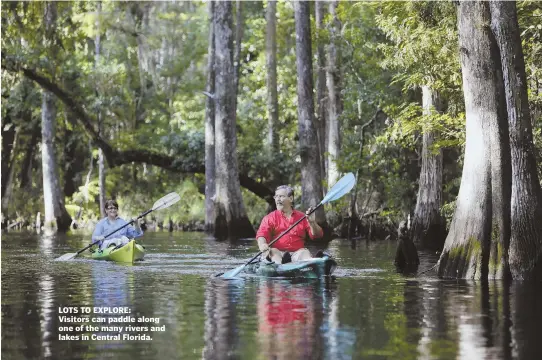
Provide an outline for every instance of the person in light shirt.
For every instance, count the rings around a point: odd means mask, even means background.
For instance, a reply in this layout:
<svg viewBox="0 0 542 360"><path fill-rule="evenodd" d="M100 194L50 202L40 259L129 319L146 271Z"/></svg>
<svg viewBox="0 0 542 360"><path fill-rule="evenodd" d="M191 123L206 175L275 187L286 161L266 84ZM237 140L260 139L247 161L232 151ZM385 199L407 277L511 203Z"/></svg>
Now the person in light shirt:
<svg viewBox="0 0 542 360"><path fill-rule="evenodd" d="M264 217L257 232L256 237L259 249L263 253L262 256L278 264L305 260L312 258L311 254L304 244L305 238L315 239L323 236L323 229L315 222L315 212L302 221L289 232L276 242L270 248L268 244L293 224L305 215L305 214L293 208L294 192L293 188L287 185L282 185L276 188L274 197L277 209ZM309 208L306 213L308 215L313 208Z"/></svg>
<svg viewBox="0 0 542 360"><path fill-rule="evenodd" d="M129 225L121 229L106 238L104 237L117 229L118 229L128 222L118 216L118 203L114 200L107 200L105 204L105 209L107 216L98 222L92 235L92 242L99 241L100 250L102 250L113 244L116 246L120 246L128 243L130 239L136 238L142 236L143 232L140 227L137 221L134 222L135 226Z"/></svg>

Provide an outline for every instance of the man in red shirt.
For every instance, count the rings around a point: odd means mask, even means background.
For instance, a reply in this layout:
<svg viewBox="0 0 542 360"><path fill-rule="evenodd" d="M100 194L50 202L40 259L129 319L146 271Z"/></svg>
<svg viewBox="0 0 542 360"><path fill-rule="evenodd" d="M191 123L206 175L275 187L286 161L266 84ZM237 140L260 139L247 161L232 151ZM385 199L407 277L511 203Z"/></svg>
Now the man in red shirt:
<svg viewBox="0 0 542 360"><path fill-rule="evenodd" d="M257 242L263 257L268 257L277 264L282 264L283 256L288 252L293 262L312 258L309 250L304 247L304 240L307 235L312 239L323 237L323 230L316 222L314 213L309 216L276 242L269 248L268 244L272 241L285 230L305 215L301 212L293 209L293 199L294 191L290 186L282 185L276 189L274 197L277 209L264 217L256 235ZM308 208L307 214L313 209Z"/></svg>

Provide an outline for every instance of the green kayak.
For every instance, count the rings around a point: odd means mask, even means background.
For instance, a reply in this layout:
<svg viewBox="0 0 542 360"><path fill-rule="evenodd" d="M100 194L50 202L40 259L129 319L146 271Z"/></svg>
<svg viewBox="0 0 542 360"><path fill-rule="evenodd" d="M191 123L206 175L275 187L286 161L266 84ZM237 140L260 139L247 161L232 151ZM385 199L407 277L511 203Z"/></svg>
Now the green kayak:
<svg viewBox="0 0 542 360"><path fill-rule="evenodd" d="M141 245L136 243L134 239L133 239L126 244L120 247L116 247L112 246L102 250L94 250L91 255L92 259L101 260L106 260L118 262L128 263L132 263L137 260L140 260L144 257L145 251L144 247Z"/></svg>
<svg viewBox="0 0 542 360"><path fill-rule="evenodd" d="M277 277L300 278L320 278L324 276L331 275L335 269L337 265L336 261L332 257L325 255L325 256L302 261L292 262L284 264L278 264L271 262L261 261L247 265L243 271L248 274L266 277Z"/></svg>

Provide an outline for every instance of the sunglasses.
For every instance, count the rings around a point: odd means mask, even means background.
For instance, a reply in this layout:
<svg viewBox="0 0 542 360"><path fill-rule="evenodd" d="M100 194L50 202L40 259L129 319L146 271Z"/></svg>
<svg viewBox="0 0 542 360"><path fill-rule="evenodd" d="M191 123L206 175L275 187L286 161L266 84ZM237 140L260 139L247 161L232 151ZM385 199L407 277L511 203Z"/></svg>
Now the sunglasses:
<svg viewBox="0 0 542 360"><path fill-rule="evenodd" d="M277 200L279 199L282 200L289 197L290 196L284 195L276 195L272 197Z"/></svg>
<svg viewBox="0 0 542 360"><path fill-rule="evenodd" d="M118 208L116 207L110 207L106 208L106 210L118 210Z"/></svg>

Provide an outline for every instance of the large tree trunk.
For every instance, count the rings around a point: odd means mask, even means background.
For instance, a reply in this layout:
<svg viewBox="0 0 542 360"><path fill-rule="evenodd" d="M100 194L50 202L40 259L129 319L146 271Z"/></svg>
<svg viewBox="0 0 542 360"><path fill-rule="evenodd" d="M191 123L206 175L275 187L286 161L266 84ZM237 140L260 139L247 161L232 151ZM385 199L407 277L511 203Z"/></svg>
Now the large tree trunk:
<svg viewBox="0 0 542 360"><path fill-rule="evenodd" d="M312 66L309 1L295 1L294 4L296 39L297 90L298 94L298 118L299 144L301 160L301 174L302 188L301 205L303 209L317 205L323 197L322 184L322 179L320 169L320 155L318 151L318 146L315 126L314 125L314 112ZM317 222L321 224L325 224L325 215L322 207L316 213Z"/></svg>
<svg viewBox="0 0 542 360"><path fill-rule="evenodd" d="M340 126L339 117L342 111L340 81L340 72L338 48L335 43L340 31L340 24L336 12L338 2L332 0L329 4L329 10L332 20L330 27L330 42L328 46L327 53L326 80L328 95L328 146L327 150L328 154L327 168L328 182L329 187L333 186L337 181L339 177L339 172L337 166L337 161L339 157L340 149Z"/></svg>
<svg viewBox="0 0 542 360"><path fill-rule="evenodd" d="M323 40L320 35L323 30L323 22L325 10L325 3L322 1L315 1L315 8L316 37L317 41L317 89L316 93L317 99L316 103L317 107L316 128L321 164L321 175L324 180L326 177L325 155L326 149L326 138L327 104L326 81L325 56L325 49Z"/></svg>
<svg viewBox="0 0 542 360"><path fill-rule="evenodd" d="M207 83L206 89L207 91L205 117L205 212L205 231L210 234L214 233L215 225L215 213L214 209L215 205L216 177L215 170L215 106L213 98L215 91L214 79L215 77L215 72L214 68L215 64L214 19L214 6L215 2L211 0L208 3L209 29L208 42Z"/></svg>
<svg viewBox="0 0 542 360"><path fill-rule="evenodd" d="M60 191L58 171L54 149L54 140L56 116L56 109L53 96L45 90L42 94L42 146L41 150L42 154L43 189L45 210L44 215L44 225L46 230L56 232L57 230L63 232L68 230L71 223L71 219L65 208L63 196Z"/></svg>
<svg viewBox="0 0 542 360"><path fill-rule="evenodd" d="M448 235L439 262L438 276L454 278L487 278L491 237L499 237L506 232L500 226L506 227L506 223L496 223L492 229L492 216L506 215L498 205L504 201L502 188L504 172L496 167L504 165L496 158L504 156L503 144L497 144L498 139L505 141L498 131L500 113L499 104L502 95L498 89L503 79L500 75L500 64L495 63L495 46L489 27L489 4L482 2L461 2L458 8L458 22L460 53L466 113L466 145L463 170L460 188L456 203L456 208Z"/></svg>
<svg viewBox="0 0 542 360"><path fill-rule="evenodd" d="M54 151L54 143L56 123L56 109L55 100L52 94L43 89L42 94L41 122L42 138L42 144L41 148L42 156L42 169L43 183L44 205L45 210L44 215L44 227L46 231L51 232L59 231L64 232L68 230L71 223L71 219L64 206L64 196L61 191L55 152ZM45 41L52 47L54 35L57 15L56 2L47 2L44 16L45 28Z"/></svg>
<svg viewBox="0 0 542 360"><path fill-rule="evenodd" d="M421 247L433 250L441 250L445 241L446 233L446 226L444 217L440 213L440 209L442 205L442 180L443 162L442 151L440 148L436 151L432 148L436 140L436 134L432 130L427 130L423 133L422 156L422 166L420 174L418 194L412 225L412 238L414 242ZM439 112L443 111L442 104L437 93L433 91L427 86L422 86L423 100L423 116L430 116L434 111Z"/></svg>
<svg viewBox="0 0 542 360"><path fill-rule="evenodd" d="M491 20L491 26L499 47L505 88L505 95L507 108L512 165L511 212L511 234L508 253L511 275L518 280L530 275L538 264L537 270L542 272L542 196L536 166L533 141L531 119L528 100L524 58L522 50L515 2L499 2L490 2ZM508 246L503 247L505 253Z"/></svg>
<svg viewBox="0 0 542 360"><path fill-rule="evenodd" d="M279 151L278 126L279 122L278 106L277 83L277 73L276 54L277 50L276 37L276 0L271 0L267 2L266 17L266 55L267 77L267 99L268 121L268 141L267 143L270 155L278 153Z"/></svg>
<svg viewBox="0 0 542 360"><path fill-rule="evenodd" d="M230 90L234 87L233 47L232 18L232 7L231 2L216 2L215 7L215 15L214 19L215 29L215 134L216 177L215 236L221 238L251 237L256 234L247 217L241 192L238 172L235 104L236 102L235 93Z"/></svg>

